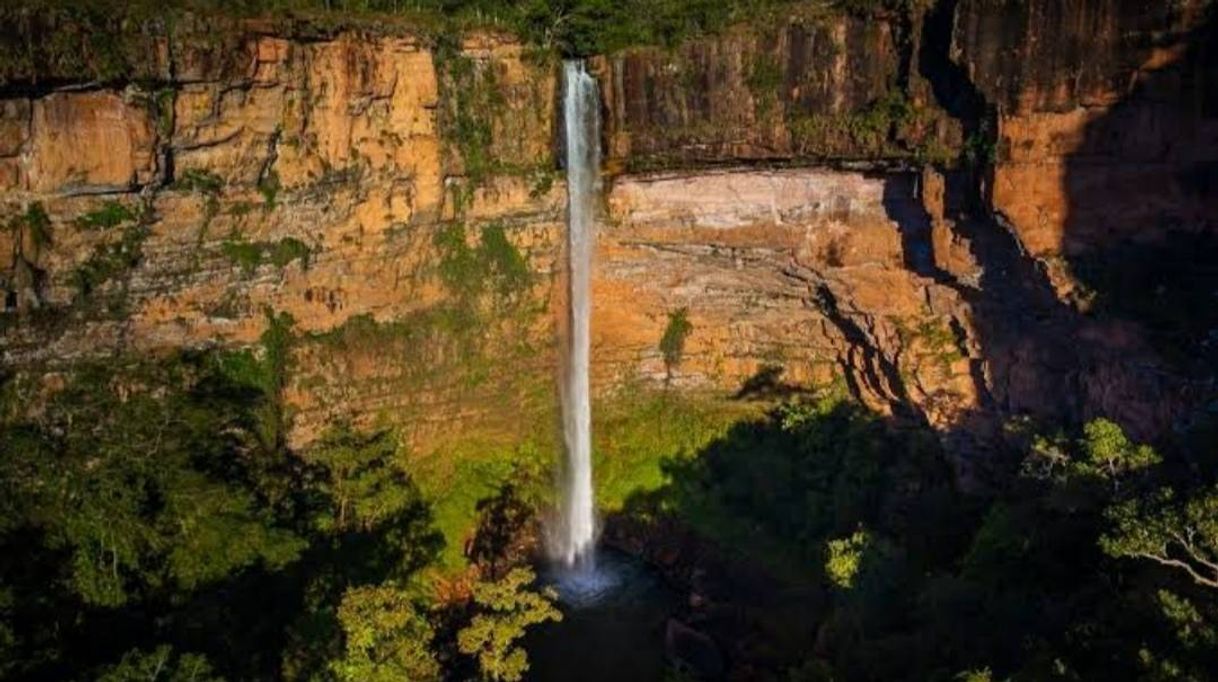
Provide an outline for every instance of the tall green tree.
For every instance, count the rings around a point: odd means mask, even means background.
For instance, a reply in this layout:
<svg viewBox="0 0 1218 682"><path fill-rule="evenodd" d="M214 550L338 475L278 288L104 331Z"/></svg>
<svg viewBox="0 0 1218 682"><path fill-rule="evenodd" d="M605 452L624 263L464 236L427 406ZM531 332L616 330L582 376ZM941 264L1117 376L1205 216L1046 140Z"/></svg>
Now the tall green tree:
<svg viewBox="0 0 1218 682"><path fill-rule="evenodd" d="M384 430L365 432L358 431L348 423L340 423L328 430L316 445L305 453L304 458L318 469L317 487L329 501L315 519L318 528L325 531L370 530L419 503L418 493L404 467L398 441L392 432Z"/></svg>
<svg viewBox="0 0 1218 682"><path fill-rule="evenodd" d="M562 613L554 606L555 594L549 587L539 592L531 590L530 586L535 580L534 572L526 568L517 568L509 572L502 580L481 582L474 587L473 597L479 611L470 624L458 633L458 647L461 652L475 656L484 677L497 682L515 682L521 679L529 666L526 651L517 644L530 627L549 621L562 621Z"/></svg>
<svg viewBox="0 0 1218 682"><path fill-rule="evenodd" d="M207 659L201 655L188 653L177 655L169 645L162 645L151 651L135 650L126 653L118 663L103 670L98 678L98 682L223 682L223 678L216 675Z"/></svg>
<svg viewBox="0 0 1218 682"><path fill-rule="evenodd" d="M344 595L338 613L345 640L345 656L331 664L331 670L341 680L352 682L417 682L440 679L440 668L430 648L435 633L424 612L407 591L391 585L350 588Z"/></svg>
<svg viewBox="0 0 1218 682"><path fill-rule="evenodd" d="M1184 497L1169 488L1161 488L1149 496L1132 498L1113 505L1106 514L1113 528L1100 539L1101 548L1111 556L1134 558L1153 562L1186 576L1196 585L1212 590L1218 590L1218 488L1203 489Z"/></svg>

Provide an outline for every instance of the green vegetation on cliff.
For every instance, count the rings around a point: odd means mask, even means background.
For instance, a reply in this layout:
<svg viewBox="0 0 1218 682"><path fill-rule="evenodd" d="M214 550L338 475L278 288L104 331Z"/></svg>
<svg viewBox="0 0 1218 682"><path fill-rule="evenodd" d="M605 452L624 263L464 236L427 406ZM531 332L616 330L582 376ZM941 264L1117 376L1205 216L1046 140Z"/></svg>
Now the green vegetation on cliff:
<svg viewBox="0 0 1218 682"><path fill-rule="evenodd" d="M285 31L322 32L341 26L380 31L396 27L438 37L466 29L483 28L511 31L537 47L578 55L602 54L637 45L671 45L690 37L712 33L742 21L772 18L797 7L806 12L892 15L911 10L920 0L499 0L167 0L34 0L0 7L0 21L12 29L0 36L0 82L78 80L163 82L169 75L157 61L157 43L167 37L176 42L223 41L225 31L237 30L228 20L265 16L280 21ZM203 31L193 19L201 16L215 25Z"/></svg>

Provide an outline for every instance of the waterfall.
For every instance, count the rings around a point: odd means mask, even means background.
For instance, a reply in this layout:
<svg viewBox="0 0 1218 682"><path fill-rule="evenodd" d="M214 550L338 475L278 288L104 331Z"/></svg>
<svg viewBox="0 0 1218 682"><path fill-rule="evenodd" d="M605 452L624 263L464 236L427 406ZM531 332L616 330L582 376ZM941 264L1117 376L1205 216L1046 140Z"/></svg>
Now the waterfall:
<svg viewBox="0 0 1218 682"><path fill-rule="evenodd" d="M564 368L561 386L563 428L566 459L561 482L560 518L553 549L555 557L569 567L591 565L596 529L593 495L591 452L591 410L589 376L590 350L590 275L592 251L595 237L595 203L598 192L600 154L599 145L599 100L595 79L588 74L582 61L565 61L564 66L564 111L568 205L569 311Z"/></svg>

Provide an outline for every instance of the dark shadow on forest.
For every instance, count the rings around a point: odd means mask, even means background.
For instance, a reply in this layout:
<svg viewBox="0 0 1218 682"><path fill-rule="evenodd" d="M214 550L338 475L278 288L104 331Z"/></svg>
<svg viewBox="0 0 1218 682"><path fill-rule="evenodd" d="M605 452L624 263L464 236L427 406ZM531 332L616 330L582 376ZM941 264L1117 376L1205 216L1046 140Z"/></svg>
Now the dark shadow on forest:
<svg viewBox="0 0 1218 682"><path fill-rule="evenodd" d="M1102 498L1092 488L1059 480L1020 478L1000 496L985 498L960 492L936 434L928 428L911 428L907 421L881 416L847 400L806 397L756 418L740 422L696 453L675 454L662 463L668 482L658 490L632 495L621 512L608 519L609 539L656 563L690 596L677 618L719 643L737 679L951 680L967 670L1022 671L1042 680L1053 673L1053 651L1074 650L1076 664L1106 680L1123 677L1130 662L1107 656L1106 644L1121 641L1123 628L1146 627L1137 614L1154 614L1098 569L1106 560L1094 539L1102 521ZM1081 612L1093 617L1096 631L1071 631Z"/></svg>
<svg viewBox="0 0 1218 682"><path fill-rule="evenodd" d="M934 434L869 412L847 400L804 398L755 419L741 421L697 453L674 456L662 462L668 483L659 490L631 495L622 511L609 520L610 536L622 539L633 551L657 561L696 596L680 616L684 622L717 640L736 673L766 678L799 667L809 655L832 656L844 623L826 623L833 613L834 594L824 580L825 542L865 529L878 536L900 538L900 547L883 570L890 573L857 605L874 619L868 626L888 627L913 608L892 572L914 575L959 555L977 515L955 491L951 473ZM852 659L863 652L850 646L848 665L872 668L883 663Z"/></svg>

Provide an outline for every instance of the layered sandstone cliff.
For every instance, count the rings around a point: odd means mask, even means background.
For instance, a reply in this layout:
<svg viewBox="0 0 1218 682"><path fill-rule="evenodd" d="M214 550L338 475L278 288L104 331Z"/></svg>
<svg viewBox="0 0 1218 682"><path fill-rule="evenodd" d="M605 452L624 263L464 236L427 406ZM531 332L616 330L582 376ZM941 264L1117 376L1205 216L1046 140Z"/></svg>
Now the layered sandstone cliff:
<svg viewBox="0 0 1218 682"><path fill-rule="evenodd" d="M1152 10L1097 0L1012 3L962 0L901 21L817 16L696 41L672 51L638 50L594 60L604 103L607 190L594 277L594 380L600 391L635 382L750 396L842 382L876 409L935 425L960 454L996 437L1002 421L1017 413L1114 414L1144 437L1163 432L1189 399L1136 323L1089 316L1078 304L1068 256L1138 230L1162 236L1165 221L1203 230L1215 225L1212 177L1216 112L1196 37L1206 24L1199 4ZM418 445L472 431L519 434L547 421L553 408L555 321L561 308L565 193L555 151L557 65L504 36L472 35L454 50L401 30L314 32L248 22L225 30L217 41L150 41L145 80L80 84L63 75L6 89L0 108L0 252L6 256L3 352L8 367L54 373L73 360L122 352L252 344L273 314L290 313L297 334L290 397L301 441L334 416L403 424ZM672 314L682 309L694 327L679 365L666 365L658 343Z"/></svg>

